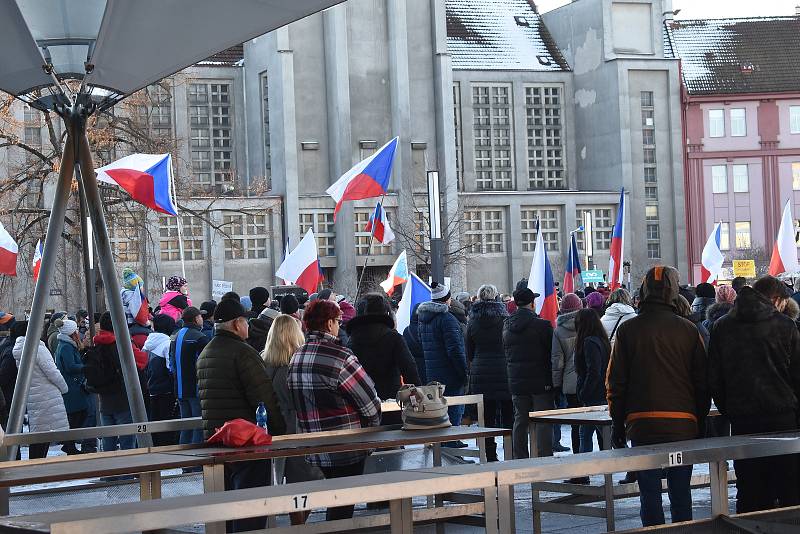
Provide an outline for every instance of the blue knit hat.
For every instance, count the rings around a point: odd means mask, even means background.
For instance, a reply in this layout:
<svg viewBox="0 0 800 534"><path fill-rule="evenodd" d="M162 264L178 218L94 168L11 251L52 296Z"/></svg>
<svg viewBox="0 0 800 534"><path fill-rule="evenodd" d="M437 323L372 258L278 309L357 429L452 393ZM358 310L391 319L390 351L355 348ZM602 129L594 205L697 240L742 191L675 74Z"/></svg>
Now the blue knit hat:
<svg viewBox="0 0 800 534"><path fill-rule="evenodd" d="M142 284L143 286L143 281L139 275L130 268L126 267L123 271L123 285L125 289L134 289L137 285Z"/></svg>

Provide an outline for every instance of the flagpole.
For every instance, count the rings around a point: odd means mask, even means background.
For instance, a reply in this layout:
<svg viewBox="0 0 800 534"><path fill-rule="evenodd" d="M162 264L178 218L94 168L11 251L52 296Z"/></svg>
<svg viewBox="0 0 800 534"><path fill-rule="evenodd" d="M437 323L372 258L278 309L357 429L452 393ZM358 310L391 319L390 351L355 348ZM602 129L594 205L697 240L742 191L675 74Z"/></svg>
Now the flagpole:
<svg viewBox="0 0 800 534"><path fill-rule="evenodd" d="M363 267L360 275L358 281L357 289L353 304L356 304L360 295L361 289L361 285L363 281L364 274L365 274L369 259L372 253L374 238L374 234L377 221L373 221L371 227L369 245L368 253L365 258ZM386 195L385 193L381 196L381 200L379 202L382 212L384 208L383 203Z"/></svg>
<svg viewBox="0 0 800 534"><path fill-rule="evenodd" d="M169 183L172 199L175 207L178 236L179 254L181 263L182 277L186 278L185 260L183 239L182 222L182 218L178 211L178 207L176 191L174 185L174 178L172 170L172 162L170 156L169 167Z"/></svg>

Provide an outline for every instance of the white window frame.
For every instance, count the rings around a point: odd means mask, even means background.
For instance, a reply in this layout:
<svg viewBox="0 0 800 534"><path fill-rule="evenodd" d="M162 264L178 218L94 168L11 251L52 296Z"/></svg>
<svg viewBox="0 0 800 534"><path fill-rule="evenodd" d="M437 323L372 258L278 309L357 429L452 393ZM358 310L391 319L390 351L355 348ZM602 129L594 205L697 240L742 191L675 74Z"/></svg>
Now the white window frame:
<svg viewBox="0 0 800 534"><path fill-rule="evenodd" d="M735 164L732 166L733 182L733 189L734 193L745 193L749 192L749 170L747 164Z"/></svg>
<svg viewBox="0 0 800 534"><path fill-rule="evenodd" d="M790 128L790 134L800 134L800 106L789 106Z"/></svg>
<svg viewBox="0 0 800 534"><path fill-rule="evenodd" d="M728 222L721 222L720 225L720 250L725 251L730 250L730 228Z"/></svg>
<svg viewBox="0 0 800 534"><path fill-rule="evenodd" d="M724 109L708 109L709 138L718 138L725 137L725 116Z"/></svg>
<svg viewBox="0 0 800 534"><path fill-rule="evenodd" d="M729 110L730 130L730 135L733 137L743 137L747 135L746 114L745 108L732 108ZM738 116L740 111L742 116Z"/></svg>
<svg viewBox="0 0 800 534"><path fill-rule="evenodd" d="M537 238L536 223L538 217L542 221L540 225L545 245L548 252L560 252L560 211L555 207L537 207L523 206L520 211L522 234L522 249L525 254L527 252L534 253Z"/></svg>
<svg viewBox="0 0 800 534"><path fill-rule="evenodd" d="M711 165L712 191L715 194L724 194L728 192L727 181L727 165ZM720 170L722 174L719 174Z"/></svg>
<svg viewBox="0 0 800 534"><path fill-rule="evenodd" d="M792 175L792 182L793 186L792 187L794 191L800 191L800 161L791 163Z"/></svg>
<svg viewBox="0 0 800 534"><path fill-rule="evenodd" d="M752 244L751 238L752 234L751 223L750 221L737 221L735 224L735 243L737 249L747 249L751 248ZM744 225L746 225L746 233L745 235Z"/></svg>

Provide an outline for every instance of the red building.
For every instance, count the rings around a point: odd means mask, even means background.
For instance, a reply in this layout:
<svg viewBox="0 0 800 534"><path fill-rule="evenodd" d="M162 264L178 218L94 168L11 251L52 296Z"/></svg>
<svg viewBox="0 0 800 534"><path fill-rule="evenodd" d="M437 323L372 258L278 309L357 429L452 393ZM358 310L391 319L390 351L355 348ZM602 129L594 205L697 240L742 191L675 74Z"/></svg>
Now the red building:
<svg viewBox="0 0 800 534"><path fill-rule="evenodd" d="M766 267L779 224L783 204L791 197L795 216L800 218L800 16L737 19L675 20L666 22L666 39L675 57L680 59L683 87L682 93L686 211L687 223L687 249L692 281L699 282L702 250L715 222L722 222L722 249L729 267L731 259L755 259L758 267Z"/></svg>

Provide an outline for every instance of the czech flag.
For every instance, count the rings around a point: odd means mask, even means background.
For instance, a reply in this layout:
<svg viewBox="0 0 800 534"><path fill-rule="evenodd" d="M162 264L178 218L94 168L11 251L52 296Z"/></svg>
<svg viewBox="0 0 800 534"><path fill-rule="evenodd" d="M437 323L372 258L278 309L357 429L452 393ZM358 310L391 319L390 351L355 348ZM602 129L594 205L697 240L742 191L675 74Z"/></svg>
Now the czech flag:
<svg viewBox="0 0 800 534"><path fill-rule="evenodd" d="M407 282L410 276L408 267L406 251L404 249L390 269L387 279L379 284L390 297L392 295L396 286Z"/></svg>
<svg viewBox="0 0 800 534"><path fill-rule="evenodd" d="M797 246L795 242L794 223L792 218L791 199L786 204L783 213L780 227L778 233L777 239L773 247L772 255L769 267L769 275L776 276L782 273L795 273L800 270L800 265L798 265L797 250Z"/></svg>
<svg viewBox="0 0 800 534"><path fill-rule="evenodd" d="M553 326L556 327L556 319L558 312L558 302L554 284L554 280L552 271L544 243L542 234L539 228L539 221L537 221L537 241L533 260L530 273L528 286L534 293L538 294L534 302L535 310L538 315L543 319L550 321Z"/></svg>
<svg viewBox="0 0 800 534"><path fill-rule="evenodd" d="M38 279L43 255L43 249L42 244L40 239L37 243L34 254L32 267L33 269L33 279L35 283Z"/></svg>
<svg viewBox="0 0 800 534"><path fill-rule="evenodd" d="M334 218L344 202L376 197L386 194L392 170L396 150L399 138L395 137L369 157L357 164L335 182L332 186L327 189L326 193L332 197L336 203Z"/></svg>
<svg viewBox="0 0 800 534"><path fill-rule="evenodd" d="M177 216L177 209L172 198L172 162L170 154L132 154L96 170L98 181L120 186L137 202L154 210L168 215Z"/></svg>
<svg viewBox="0 0 800 534"><path fill-rule="evenodd" d="M380 202L376 206L375 210L371 216L365 228L365 231L371 232L373 237L383 244L386 245L390 243L395 239L395 235L391 228L390 228L387 215Z"/></svg>
<svg viewBox="0 0 800 534"><path fill-rule="evenodd" d="M571 242L565 274L562 289L562 294L574 293L575 289L575 285L574 281L576 276L580 276L581 272L581 265L577 250L577 245L574 233L571 233Z"/></svg>
<svg viewBox="0 0 800 534"><path fill-rule="evenodd" d="M0 274L4 274L10 276L16 276L16 267L18 252L18 245L0 222Z"/></svg>
<svg viewBox="0 0 800 534"><path fill-rule="evenodd" d="M621 189L620 199L616 222L613 230L610 248L610 253L608 277L609 290L614 291L620 287L623 279L623 258L624 236L624 188Z"/></svg>
<svg viewBox="0 0 800 534"><path fill-rule="evenodd" d="M721 240L721 224L717 223L708 239L706 244L702 252L701 263L701 282L715 283L722 269L724 258L720 248Z"/></svg>
<svg viewBox="0 0 800 534"><path fill-rule="evenodd" d="M319 260L316 240L312 229L309 229L297 247L288 254L276 272L277 277L303 288L310 294L316 291L323 278Z"/></svg>
<svg viewBox="0 0 800 534"><path fill-rule="evenodd" d="M149 303L143 288L143 283L140 278L133 289L122 289L121 293L127 317L129 324L137 323L143 326L145 326L150 318L149 311Z"/></svg>
<svg viewBox="0 0 800 534"><path fill-rule="evenodd" d="M406 328L410 325L412 312L417 304L424 302L431 301L431 291L430 287L414 274L410 272L410 277L405 287L396 315L396 330L402 334Z"/></svg>

